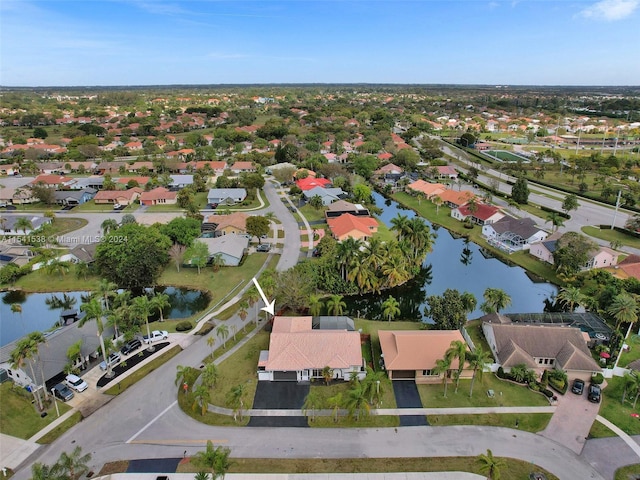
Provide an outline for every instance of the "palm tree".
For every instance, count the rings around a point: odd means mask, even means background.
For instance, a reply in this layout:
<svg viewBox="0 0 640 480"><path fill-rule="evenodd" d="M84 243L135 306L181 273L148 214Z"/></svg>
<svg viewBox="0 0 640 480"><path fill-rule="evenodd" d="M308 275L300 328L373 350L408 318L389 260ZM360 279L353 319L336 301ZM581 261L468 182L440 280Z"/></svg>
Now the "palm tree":
<svg viewBox="0 0 640 480"><path fill-rule="evenodd" d="M511 304L511 298L504 290L496 288L487 288L483 294L485 301L483 305L485 313L499 313L503 309L507 307Z"/></svg>
<svg viewBox="0 0 640 480"><path fill-rule="evenodd" d="M491 450L487 448L487 453L479 455L478 460L480 464L479 468L482 473L486 474L488 480L500 480L500 470L506 466L506 462L504 460L500 459L494 457Z"/></svg>
<svg viewBox="0 0 640 480"><path fill-rule="evenodd" d="M99 295L103 302L104 310L110 310L109 299L114 298L117 294L117 286L116 284L105 279L102 279L97 287L96 292Z"/></svg>
<svg viewBox="0 0 640 480"><path fill-rule="evenodd" d="M378 404L381 396L383 393L383 381L386 375L381 371L376 371L369 367L365 370L367 371L365 378L361 382L366 396L367 396L371 405Z"/></svg>
<svg viewBox="0 0 640 480"><path fill-rule="evenodd" d="M23 232L23 234L26 234L27 230L32 230L33 228L32 222L26 217L20 217L15 221L14 228L18 233L21 229Z"/></svg>
<svg viewBox="0 0 640 480"><path fill-rule="evenodd" d="M134 315L138 320L143 321L146 325L147 334L147 338L151 339L151 334L148 319L151 313L152 307L151 303L149 299L146 295L141 295L133 299L131 308ZM156 348L150 342L148 350L152 351Z"/></svg>
<svg viewBox="0 0 640 480"><path fill-rule="evenodd" d="M230 456L230 449L226 447L218 447L217 451L216 459L214 464L215 474L213 480L220 478L224 479L227 472L233 463L229 458Z"/></svg>
<svg viewBox="0 0 640 480"><path fill-rule="evenodd" d="M205 451L197 452L193 459L193 463L197 466L204 468L210 469L213 479L217 478L216 477L216 472L215 468L217 459L219 455L219 450L223 447L214 447L212 442L208 439Z"/></svg>
<svg viewBox="0 0 640 480"><path fill-rule="evenodd" d="M631 325L637 322L638 318L638 304L634 298L626 291L615 296L612 302L606 311L616 322L616 331L619 331L621 324L628 323Z"/></svg>
<svg viewBox="0 0 640 480"><path fill-rule="evenodd" d="M459 384L459 380L465 365L467 352L467 344L460 340L456 340L451 342L449 349L445 352L445 356L447 356L452 364L454 359L458 359L458 368L455 376L456 378L455 393L457 393L458 388Z"/></svg>
<svg viewBox="0 0 640 480"><path fill-rule="evenodd" d="M101 229L103 233L105 236L109 233L117 229L118 227L118 222L114 219L105 219L101 224Z"/></svg>
<svg viewBox="0 0 640 480"><path fill-rule="evenodd" d="M323 367L321 374L327 386L332 379L333 377L333 369L328 366Z"/></svg>
<svg viewBox="0 0 640 480"><path fill-rule="evenodd" d="M210 259L210 263L214 272L219 272L220 268L226 265L225 261L221 253L216 253L212 255Z"/></svg>
<svg viewBox="0 0 640 480"><path fill-rule="evenodd" d="M243 323L243 331L246 331L246 324L244 323L248 315L248 310L249 306L248 302L245 300L239 304L240 311L239 309L238 315Z"/></svg>
<svg viewBox="0 0 640 480"><path fill-rule="evenodd" d="M202 371L201 377L202 381L202 384L206 386L207 388L211 388L215 386L218 380L219 374L216 365L213 363L207 363Z"/></svg>
<svg viewBox="0 0 640 480"><path fill-rule="evenodd" d="M31 470L31 480L61 480L64 478L61 466L57 463L51 466L36 462L32 465Z"/></svg>
<svg viewBox="0 0 640 480"><path fill-rule="evenodd" d="M309 392L305 398L304 403L302 407L302 413L306 415L307 411L311 411L311 421L313 422L315 418L315 410L321 408L321 399L317 391L312 389Z"/></svg>
<svg viewBox="0 0 640 480"><path fill-rule="evenodd" d="M199 384L195 389L193 393L194 398L194 402L192 406L194 410L199 406L201 410L201 414L203 417L207 410L211 397L210 391L208 387L203 384Z"/></svg>
<svg viewBox="0 0 640 480"><path fill-rule="evenodd" d="M223 349L225 348L226 342L227 337L228 339L229 333L229 327L225 324L220 324L217 328L216 334L223 342Z"/></svg>
<svg viewBox="0 0 640 480"><path fill-rule="evenodd" d="M490 352L485 351L480 345L477 345L474 352L468 355L468 360L469 364L473 370L473 375L471 380L470 393L470 397L472 397L474 384L476 377L482 379L485 364L491 362L491 357Z"/></svg>
<svg viewBox="0 0 640 480"><path fill-rule="evenodd" d="M390 230L395 231L397 236L398 240L402 240L406 235L408 231L409 225L409 218L405 215L399 214L391 220L391 226Z"/></svg>
<svg viewBox="0 0 640 480"><path fill-rule="evenodd" d="M342 393L338 392L337 394L327 399L330 407L333 411L334 418L334 422L337 422L340 409L343 404L343 400Z"/></svg>
<svg viewBox="0 0 640 480"><path fill-rule="evenodd" d="M357 421L359 420L362 414L368 414L370 410L370 406L367 400L366 393L361 383L358 380L347 392L347 399L346 397L345 405L349 412L349 415Z"/></svg>
<svg viewBox="0 0 640 480"><path fill-rule="evenodd" d="M444 388L444 397L447 398L447 382L448 378L449 370L451 366L451 360L446 356L442 359L436 360L436 367L433 369L434 373L442 375L443 382Z"/></svg>
<svg viewBox="0 0 640 480"><path fill-rule="evenodd" d="M207 345L212 348L212 356L215 344L215 337L211 335L207 339Z"/></svg>
<svg viewBox="0 0 640 480"><path fill-rule="evenodd" d="M89 472L89 468L87 464L93 456L89 453L82 455L82 448L78 445L69 455L65 451L61 454L57 463L70 480L78 480L80 477Z"/></svg>
<svg viewBox="0 0 640 480"><path fill-rule="evenodd" d="M237 421L237 415L239 415L242 422L242 413L244 405L244 397L246 393L246 384L238 384L229 391L227 398L228 407L229 406L233 409L233 413L234 421Z"/></svg>
<svg viewBox="0 0 640 480"><path fill-rule="evenodd" d="M37 378L33 367L34 359L37 353L37 346L27 337L21 339L16 343L16 347L11 351L10 356L12 368L17 369L21 369L25 363L28 363L31 373L31 378L35 386L37 387ZM42 401L38 388L33 388L32 393L38 404L39 410L42 411L43 407Z"/></svg>
<svg viewBox="0 0 640 480"><path fill-rule="evenodd" d="M103 336L104 326L102 321L104 313L103 308L99 301L95 298L91 298L87 303L83 303L80 307L80 310L84 312L85 316L79 321L79 327L81 327L87 322L94 319L96 322L97 330L104 361L107 366L107 375L108 377L112 375L111 365L107 361L107 355Z"/></svg>
<svg viewBox="0 0 640 480"><path fill-rule="evenodd" d="M343 314L345 307L346 309L346 304L343 300L343 296L335 294L331 295L327 302L327 308L330 313L337 317Z"/></svg>
<svg viewBox="0 0 640 480"><path fill-rule="evenodd" d="M439 207L443 204L443 200L440 196L436 195L431 198L431 202L436 206L436 215L438 215L439 211Z"/></svg>
<svg viewBox="0 0 640 480"><path fill-rule="evenodd" d="M194 371L193 367L188 366L178 365L176 368L176 373L175 382L174 382L176 386L187 383L187 381L192 375Z"/></svg>
<svg viewBox="0 0 640 480"><path fill-rule="evenodd" d="M309 312L311 316L318 317L321 313L323 304L320 296L312 294L309 298Z"/></svg>
<svg viewBox="0 0 640 480"><path fill-rule="evenodd" d="M256 306L254 315L255 317L256 325L258 321L257 301L258 302L260 298L260 296L255 285L248 289L246 293L248 302L251 307Z"/></svg>
<svg viewBox="0 0 640 480"><path fill-rule="evenodd" d="M164 322L163 310L171 306L169 299L169 295L162 293L156 292L150 301L152 310L157 311L160 317L160 322Z"/></svg>
<svg viewBox="0 0 640 480"><path fill-rule="evenodd" d="M586 298L581 292L579 288L571 286L567 286L562 288L557 296L557 300L566 305L572 313L578 306L580 306L586 302Z"/></svg>
<svg viewBox="0 0 640 480"><path fill-rule="evenodd" d="M556 212L552 212L547 215L545 224L546 223L550 222L552 225L552 231L554 232L558 230L558 228L564 226L564 221L562 217L557 213Z"/></svg>
<svg viewBox="0 0 640 480"><path fill-rule="evenodd" d="M476 296L469 292L465 292L460 295L460 299L463 305L464 309L467 314L471 314L476 309L477 305L477 301Z"/></svg>
<svg viewBox="0 0 640 480"><path fill-rule="evenodd" d="M398 316L401 312L398 301L394 297L390 295L382 304L383 314L388 320L390 322Z"/></svg>

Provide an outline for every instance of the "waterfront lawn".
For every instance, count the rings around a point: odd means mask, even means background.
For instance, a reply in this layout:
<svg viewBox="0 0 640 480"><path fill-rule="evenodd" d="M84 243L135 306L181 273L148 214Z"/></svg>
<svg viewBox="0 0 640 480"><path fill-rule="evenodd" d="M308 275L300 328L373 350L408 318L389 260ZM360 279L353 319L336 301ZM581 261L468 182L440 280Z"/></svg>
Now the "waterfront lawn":
<svg viewBox="0 0 640 480"><path fill-rule="evenodd" d="M15 282L14 286L28 292L52 292L75 291L87 291L96 289L100 281L99 277L90 275L86 278L78 278L72 271L64 276L54 275L47 274L43 269L39 269L28 274L20 278Z"/></svg>
<svg viewBox="0 0 640 480"><path fill-rule="evenodd" d="M32 403L34 400L32 395L22 388L9 381L0 384L0 397L2 400L2 407L0 410L0 432L4 434L24 439L30 438L43 428L57 419L56 409L52 402L49 402L46 417L41 417L35 405ZM61 415L67 412L71 407L65 403L58 401L58 407Z"/></svg>
<svg viewBox="0 0 640 480"><path fill-rule="evenodd" d="M602 399L599 414L617 426L629 435L640 435L640 419L632 416L632 414L640 413L640 400L634 409L633 407L633 397L627 399L624 404L621 403L624 386L624 377L613 377L606 380L607 386L602 389ZM593 425L589 435L596 438L603 437L616 436L613 432L596 420Z"/></svg>
<svg viewBox="0 0 640 480"><path fill-rule="evenodd" d="M444 388L442 382L435 384L422 384L417 386L420 394L423 406L427 408L491 407L528 406L549 406L549 402L542 394L531 391L527 386L516 384L498 379L495 375L485 371L481 379L477 377L474 384L473 397L469 396L470 391L471 379L460 379L458 393L455 392L455 382L451 381L447 387L447 398L444 397ZM488 390L494 390L494 397L490 398L487 394Z"/></svg>
<svg viewBox="0 0 640 480"><path fill-rule="evenodd" d="M513 428L517 428L521 430L536 433L545 429L553 414L502 414L490 413L488 414L466 415L430 415L426 418L431 426L467 425L486 426Z"/></svg>

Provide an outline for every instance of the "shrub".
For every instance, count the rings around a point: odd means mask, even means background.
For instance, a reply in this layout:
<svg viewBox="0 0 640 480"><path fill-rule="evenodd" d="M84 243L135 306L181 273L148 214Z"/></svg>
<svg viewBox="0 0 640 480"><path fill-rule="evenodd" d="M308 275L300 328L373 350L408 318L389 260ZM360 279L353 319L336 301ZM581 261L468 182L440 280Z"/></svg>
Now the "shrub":
<svg viewBox="0 0 640 480"><path fill-rule="evenodd" d="M602 373L597 373L597 374L592 376L591 381L591 383L598 385L602 384L604 380Z"/></svg>
<svg viewBox="0 0 640 480"><path fill-rule="evenodd" d="M504 370L502 366L500 366L497 371L497 376L500 378L505 378L505 374Z"/></svg>
<svg viewBox="0 0 640 480"><path fill-rule="evenodd" d="M193 327L190 321L180 321L176 326L176 331L178 332L182 332L187 331L192 329Z"/></svg>
<svg viewBox="0 0 640 480"><path fill-rule="evenodd" d="M554 395L554 393L550 390L546 388L545 388L540 391L548 398L552 398Z"/></svg>
<svg viewBox="0 0 640 480"><path fill-rule="evenodd" d="M199 330L196 334L196 335L200 335L203 336L207 334L212 330L213 330L214 326L212 323L208 322L206 322Z"/></svg>

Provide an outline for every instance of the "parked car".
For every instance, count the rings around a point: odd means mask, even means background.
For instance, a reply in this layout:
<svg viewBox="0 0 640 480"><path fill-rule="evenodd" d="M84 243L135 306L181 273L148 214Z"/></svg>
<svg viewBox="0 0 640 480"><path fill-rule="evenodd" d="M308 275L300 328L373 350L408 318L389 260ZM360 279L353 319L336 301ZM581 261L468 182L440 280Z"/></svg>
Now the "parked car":
<svg viewBox="0 0 640 480"><path fill-rule="evenodd" d="M67 385L78 392L82 392L88 388L87 383L79 377L72 374L68 374L65 379Z"/></svg>
<svg viewBox="0 0 640 480"><path fill-rule="evenodd" d="M218 207L218 203L209 203L206 208L209 209L216 209Z"/></svg>
<svg viewBox="0 0 640 480"><path fill-rule="evenodd" d="M161 331L156 330L152 331L150 336L144 336L143 339L144 343L149 344L153 343L154 341L167 339L168 337L168 332L166 331Z"/></svg>
<svg viewBox="0 0 640 480"><path fill-rule="evenodd" d="M592 384L589 386L588 395L588 400L594 403L600 403L601 397L601 389L599 385Z"/></svg>
<svg viewBox="0 0 640 480"><path fill-rule="evenodd" d="M107 366L113 366L119 363L121 359L121 357L120 353L116 352L114 352L109 355L105 364L105 361L104 361L100 363L100 368L103 370L107 370Z"/></svg>
<svg viewBox="0 0 640 480"><path fill-rule="evenodd" d="M62 400L66 402L67 401L71 400L74 396L73 392L65 385L61 383L57 384L53 387L53 388L55 396Z"/></svg>
<svg viewBox="0 0 640 480"><path fill-rule="evenodd" d="M574 394L581 395L583 394L585 383L583 380L579 379L575 379L572 386L572 391Z"/></svg>
<svg viewBox="0 0 640 480"><path fill-rule="evenodd" d="M142 343L139 339L136 338L128 342L123 345L120 351L123 355L127 355L139 348L141 347Z"/></svg>
<svg viewBox="0 0 640 480"><path fill-rule="evenodd" d="M269 252L271 248L271 244L269 243L262 243L256 247L256 251L259 252Z"/></svg>
<svg viewBox="0 0 640 480"><path fill-rule="evenodd" d="M120 211L126 208L126 205L116 204L114 204L113 209L115 211Z"/></svg>

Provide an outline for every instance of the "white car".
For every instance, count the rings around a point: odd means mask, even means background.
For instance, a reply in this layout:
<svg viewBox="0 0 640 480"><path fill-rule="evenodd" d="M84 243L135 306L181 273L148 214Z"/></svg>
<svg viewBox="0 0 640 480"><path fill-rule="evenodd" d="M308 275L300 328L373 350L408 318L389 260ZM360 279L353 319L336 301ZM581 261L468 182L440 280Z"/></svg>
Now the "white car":
<svg viewBox="0 0 640 480"><path fill-rule="evenodd" d="M107 358L107 362L103 361L99 365L102 370L107 370L107 366L113 366L117 364L121 361L121 357L120 353L116 352L110 354Z"/></svg>
<svg viewBox="0 0 640 480"><path fill-rule="evenodd" d="M87 383L79 377L72 374L67 375L65 380L67 385L78 392L84 392L88 387Z"/></svg>
<svg viewBox="0 0 640 480"><path fill-rule="evenodd" d="M168 331L163 331L155 330L151 332L150 336L145 336L144 335L143 340L146 344L150 344L158 340L164 340L168 338Z"/></svg>

